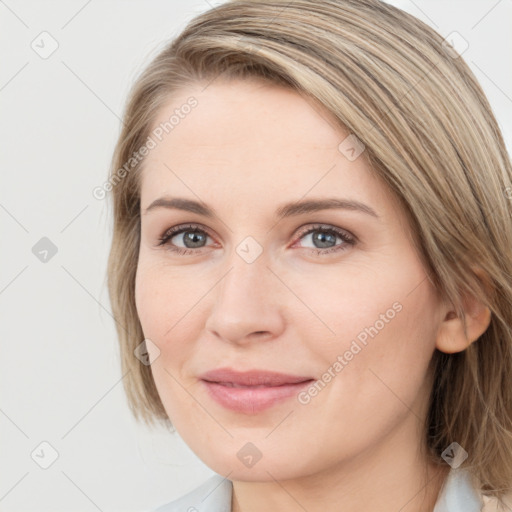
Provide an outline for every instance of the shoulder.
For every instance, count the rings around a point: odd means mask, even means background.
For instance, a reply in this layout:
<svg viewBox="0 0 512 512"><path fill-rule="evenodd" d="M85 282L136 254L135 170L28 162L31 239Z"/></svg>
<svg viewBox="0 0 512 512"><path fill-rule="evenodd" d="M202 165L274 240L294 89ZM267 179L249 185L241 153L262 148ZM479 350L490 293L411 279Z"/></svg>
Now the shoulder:
<svg viewBox="0 0 512 512"><path fill-rule="evenodd" d="M173 501L159 507L150 512L231 512L232 485L231 481L219 475L214 475L198 487L188 493Z"/></svg>

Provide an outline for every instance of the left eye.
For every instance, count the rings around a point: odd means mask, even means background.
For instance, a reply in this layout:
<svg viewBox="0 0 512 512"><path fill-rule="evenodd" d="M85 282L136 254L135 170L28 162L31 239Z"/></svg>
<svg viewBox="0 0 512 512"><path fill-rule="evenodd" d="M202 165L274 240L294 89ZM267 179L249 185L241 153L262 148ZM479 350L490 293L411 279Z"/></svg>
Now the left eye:
<svg viewBox="0 0 512 512"><path fill-rule="evenodd" d="M356 241L354 236L343 230L330 226L313 226L299 236L299 239L305 239L307 236L311 240L313 244L317 244L314 248L310 248L319 254L323 254L342 250L346 250L348 246L354 245ZM336 245L336 239L341 239L343 243Z"/></svg>
<svg viewBox="0 0 512 512"><path fill-rule="evenodd" d="M346 250L349 246L353 246L356 242L355 237L346 231L332 226L319 225L313 226L299 234L298 239L300 240L309 237L313 244L319 244L311 249L318 254L324 254L336 251ZM174 227L166 231L159 239L159 246L167 245L168 249L181 255L197 253L197 249L201 249L209 236L208 232L196 225L188 225ZM182 247L171 242L172 239L177 237L182 234L181 239ZM342 243L336 245L336 239L341 239Z"/></svg>

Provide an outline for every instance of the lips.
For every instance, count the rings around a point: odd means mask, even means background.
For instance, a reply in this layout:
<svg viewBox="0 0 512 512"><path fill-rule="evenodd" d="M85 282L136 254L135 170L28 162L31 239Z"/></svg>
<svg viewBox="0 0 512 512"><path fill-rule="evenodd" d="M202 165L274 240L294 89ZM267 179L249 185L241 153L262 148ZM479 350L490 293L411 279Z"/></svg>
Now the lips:
<svg viewBox="0 0 512 512"><path fill-rule="evenodd" d="M255 370L244 372L237 372L228 368L221 368L204 373L199 377L208 391L210 397L222 406L240 413L249 414L255 414L297 395L301 389L308 385L314 380L312 377L286 374L261 370Z"/></svg>

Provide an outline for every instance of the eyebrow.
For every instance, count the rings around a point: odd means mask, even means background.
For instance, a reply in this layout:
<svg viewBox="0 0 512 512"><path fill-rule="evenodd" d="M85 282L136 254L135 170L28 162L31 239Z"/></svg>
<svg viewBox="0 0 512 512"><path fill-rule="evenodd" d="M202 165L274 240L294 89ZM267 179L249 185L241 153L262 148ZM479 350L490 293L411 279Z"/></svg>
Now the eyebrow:
<svg viewBox="0 0 512 512"><path fill-rule="evenodd" d="M370 206L355 200L350 199L330 198L310 200L304 200L283 204L276 209L276 218L281 219L293 216L325 210L334 209L340 209L361 212L379 219L379 215ZM176 209L198 214L208 218L219 218L214 209L204 203L194 200L183 198L177 198L161 197L152 202L146 209L144 214L159 208Z"/></svg>

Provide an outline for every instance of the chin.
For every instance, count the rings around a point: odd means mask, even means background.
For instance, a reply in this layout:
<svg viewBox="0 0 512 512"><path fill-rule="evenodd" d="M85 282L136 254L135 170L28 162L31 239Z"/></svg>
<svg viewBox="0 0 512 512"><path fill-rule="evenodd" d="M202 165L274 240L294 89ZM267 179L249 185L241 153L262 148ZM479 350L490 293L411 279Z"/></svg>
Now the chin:
<svg viewBox="0 0 512 512"><path fill-rule="evenodd" d="M193 452L211 469L230 480L264 482L277 481L299 478L320 469L313 466L319 459L308 461L300 456L300 450L290 446L287 450L279 450L269 444L265 447L260 446L265 443L256 443L238 438L222 443L218 442L218 450L213 451L211 446L205 446Z"/></svg>

